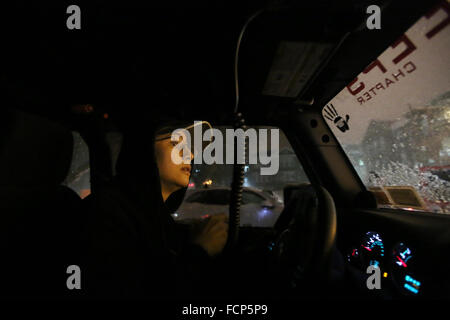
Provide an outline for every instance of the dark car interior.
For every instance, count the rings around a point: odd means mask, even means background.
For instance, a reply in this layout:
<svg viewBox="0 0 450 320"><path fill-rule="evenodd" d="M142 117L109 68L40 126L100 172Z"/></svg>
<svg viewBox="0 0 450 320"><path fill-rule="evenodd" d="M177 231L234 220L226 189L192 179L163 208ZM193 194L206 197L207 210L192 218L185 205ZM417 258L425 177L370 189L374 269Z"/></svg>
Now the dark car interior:
<svg viewBox="0 0 450 320"><path fill-rule="evenodd" d="M125 131L142 117L169 113L190 121L201 119L216 125L236 125L236 116L247 125L267 125L282 128L312 183L291 185L284 190L284 209L274 228L237 227L233 220L236 210L230 204L230 238L225 252L215 260L222 276L214 294L228 296L365 298L370 299L396 299L449 298L450 278L446 276L450 265L450 217L378 208L373 194L367 190L322 116L321 108L415 22L442 2L380 1L255 1L196 1L192 3L173 1L166 5L98 4L82 5L82 29L68 30L65 23L67 16L64 4L53 6L21 4L0 13L4 46L3 65L0 71L3 100L0 131L0 232L2 255L0 297L80 298L84 293L66 288L66 266L77 263L83 249L82 229L92 211L88 209L92 198L114 175L114 163L106 137L108 133ZM280 41L299 41L329 45L331 49L319 62L298 95L291 97L264 96L264 84ZM91 195L83 199L76 193L62 184L69 171L73 147L72 131L79 132L89 147ZM390 267L393 252L405 248L414 248L413 280L417 292L406 291L401 280L405 277ZM370 290L366 287L368 260L377 259L382 268L381 290ZM377 3L382 9L383 29L367 30L365 7ZM357 251L365 241L378 244L367 252ZM238 48L238 39L244 25L246 29ZM237 47L239 65L237 78L235 72Z"/></svg>

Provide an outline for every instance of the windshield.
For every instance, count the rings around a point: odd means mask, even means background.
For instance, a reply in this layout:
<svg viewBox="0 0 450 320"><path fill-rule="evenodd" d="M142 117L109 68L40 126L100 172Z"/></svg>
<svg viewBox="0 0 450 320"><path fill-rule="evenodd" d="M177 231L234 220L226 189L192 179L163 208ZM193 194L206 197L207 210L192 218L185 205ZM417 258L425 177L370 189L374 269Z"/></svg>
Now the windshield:
<svg viewBox="0 0 450 320"><path fill-rule="evenodd" d="M448 24L449 14L441 8L424 16L420 19L363 71L323 108L322 114L364 183L375 195L380 206L440 213L450 213L450 125L450 28Z"/></svg>

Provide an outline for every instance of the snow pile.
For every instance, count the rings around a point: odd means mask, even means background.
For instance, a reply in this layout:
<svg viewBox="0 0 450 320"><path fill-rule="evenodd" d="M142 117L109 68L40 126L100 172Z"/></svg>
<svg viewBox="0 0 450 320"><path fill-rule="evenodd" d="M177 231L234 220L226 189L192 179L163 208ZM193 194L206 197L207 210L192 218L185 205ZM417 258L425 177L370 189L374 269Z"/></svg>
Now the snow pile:
<svg viewBox="0 0 450 320"><path fill-rule="evenodd" d="M450 214L450 183L429 172L422 172L418 169L411 168L404 164L397 162L391 161L386 164L384 164L375 171L370 171L368 179L368 186L411 186L415 188L425 201L428 206L430 211L440 213L446 213Z"/></svg>

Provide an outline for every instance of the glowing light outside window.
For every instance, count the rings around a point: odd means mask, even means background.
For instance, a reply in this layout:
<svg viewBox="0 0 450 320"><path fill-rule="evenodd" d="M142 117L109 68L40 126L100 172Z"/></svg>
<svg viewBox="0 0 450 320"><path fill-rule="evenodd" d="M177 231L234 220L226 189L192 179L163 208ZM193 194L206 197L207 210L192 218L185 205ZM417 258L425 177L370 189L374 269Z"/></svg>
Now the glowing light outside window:
<svg viewBox="0 0 450 320"><path fill-rule="evenodd" d="M448 120L449 123L450 121L450 108L447 108L444 114L444 118Z"/></svg>

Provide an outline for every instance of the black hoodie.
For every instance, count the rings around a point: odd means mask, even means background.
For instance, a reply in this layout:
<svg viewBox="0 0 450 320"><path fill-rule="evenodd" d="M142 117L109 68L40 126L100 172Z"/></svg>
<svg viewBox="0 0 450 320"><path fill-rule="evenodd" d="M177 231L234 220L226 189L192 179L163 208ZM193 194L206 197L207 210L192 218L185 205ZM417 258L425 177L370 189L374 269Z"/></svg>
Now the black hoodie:
<svg viewBox="0 0 450 320"><path fill-rule="evenodd" d="M125 132L122 147L116 168L116 176L112 182L103 184L92 197L90 206L91 210L86 236L87 244L85 268L81 283L90 297L134 297L169 298L195 294L202 294L201 275L210 270L211 261L205 250L199 246L191 244L188 229L176 224L170 214L181 204L186 188L175 192L164 202L162 196L158 170L154 153L154 138L157 127L162 124L162 120L146 119L145 123L141 122L132 129ZM198 288L195 293L192 288Z"/></svg>

